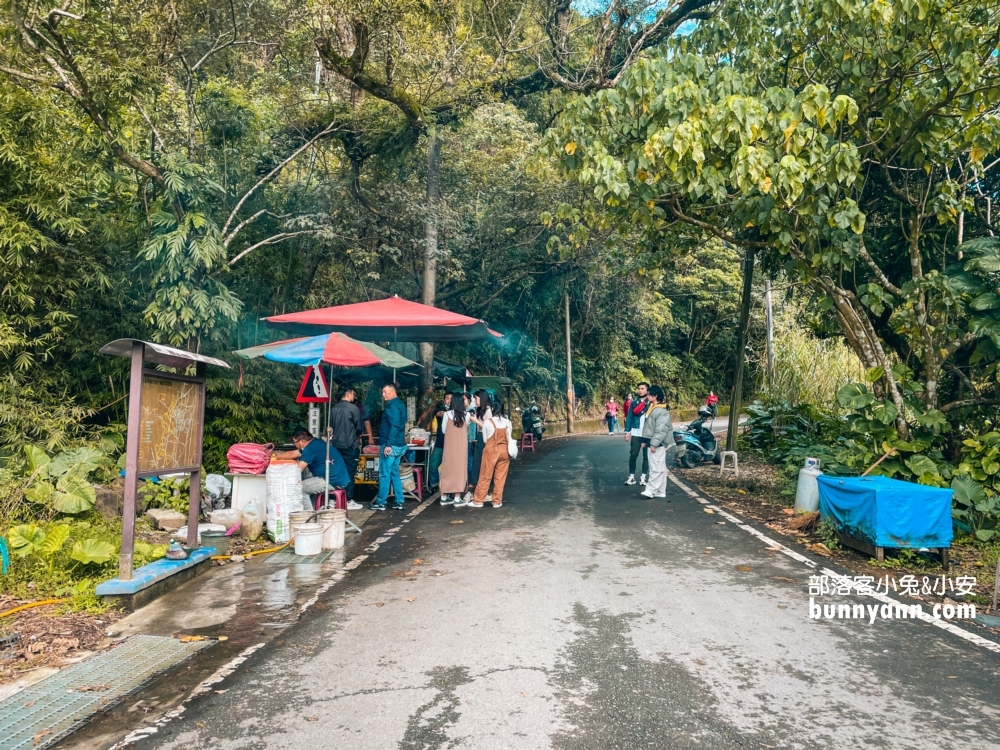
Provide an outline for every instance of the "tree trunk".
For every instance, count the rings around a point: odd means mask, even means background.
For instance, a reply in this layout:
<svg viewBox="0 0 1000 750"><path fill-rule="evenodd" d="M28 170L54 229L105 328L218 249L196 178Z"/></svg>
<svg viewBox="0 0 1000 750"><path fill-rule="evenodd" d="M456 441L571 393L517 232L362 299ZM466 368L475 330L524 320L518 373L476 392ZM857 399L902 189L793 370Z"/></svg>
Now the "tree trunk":
<svg viewBox="0 0 1000 750"><path fill-rule="evenodd" d="M568 284L564 293L565 309L566 366L567 410L566 419L567 433L571 435L574 431L575 388L573 384L572 367L571 338L570 311Z"/></svg>
<svg viewBox="0 0 1000 750"><path fill-rule="evenodd" d="M739 427L739 416L741 409L743 374L744 368L751 302L752 281L754 265L754 250L749 247L746 251L744 267L744 277L738 335L738 345L735 378L730 406L726 451L736 451L736 439Z"/></svg>
<svg viewBox="0 0 1000 750"><path fill-rule="evenodd" d="M427 206L425 224L425 242L422 287L422 302L427 305L434 306L436 299L436 276L438 256L438 225L440 190L440 143L435 129L429 129L428 134L428 155L426 181L426 194ZM433 399L434 363L434 347L432 343L422 342L419 347L421 369L420 378L420 412L424 412Z"/></svg>

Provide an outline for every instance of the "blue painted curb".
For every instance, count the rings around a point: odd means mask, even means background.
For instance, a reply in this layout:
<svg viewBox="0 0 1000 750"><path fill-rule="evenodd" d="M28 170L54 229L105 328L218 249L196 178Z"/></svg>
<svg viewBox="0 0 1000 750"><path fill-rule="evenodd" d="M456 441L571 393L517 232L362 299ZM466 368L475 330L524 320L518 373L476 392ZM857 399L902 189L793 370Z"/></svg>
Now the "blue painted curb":
<svg viewBox="0 0 1000 750"><path fill-rule="evenodd" d="M187 559L179 560L161 559L136 569L131 580L123 581L116 577L97 586L94 593L101 596L131 595L149 587L158 582L209 559L215 552L214 547L200 547L199 549L191 551Z"/></svg>

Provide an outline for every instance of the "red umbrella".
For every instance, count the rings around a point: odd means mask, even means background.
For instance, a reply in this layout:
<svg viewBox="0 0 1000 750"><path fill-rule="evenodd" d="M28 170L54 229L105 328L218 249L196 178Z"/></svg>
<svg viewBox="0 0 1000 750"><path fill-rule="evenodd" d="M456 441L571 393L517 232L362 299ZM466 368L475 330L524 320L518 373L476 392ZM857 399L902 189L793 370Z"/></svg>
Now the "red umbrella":
<svg viewBox="0 0 1000 750"><path fill-rule="evenodd" d="M314 335L336 331L345 333L353 338L371 341L419 342L470 341L499 335L489 329L485 321L393 296L387 299L343 305L263 318L268 326L304 335Z"/></svg>

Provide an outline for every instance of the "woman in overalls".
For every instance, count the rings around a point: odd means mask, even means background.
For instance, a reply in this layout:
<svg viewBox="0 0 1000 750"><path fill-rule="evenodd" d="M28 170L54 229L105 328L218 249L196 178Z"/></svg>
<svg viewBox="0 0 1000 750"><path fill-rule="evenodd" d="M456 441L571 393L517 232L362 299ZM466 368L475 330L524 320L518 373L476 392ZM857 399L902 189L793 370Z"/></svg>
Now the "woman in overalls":
<svg viewBox="0 0 1000 750"><path fill-rule="evenodd" d="M493 404L493 413L478 423L483 434L485 444L483 452L479 479L476 485L474 498L469 507L482 508L485 500L490 497L494 508L500 508L503 503L503 492L510 465L510 456L508 450L508 443L512 438L512 424L503 414L503 405L499 401ZM493 493L489 495L491 480L493 484Z"/></svg>

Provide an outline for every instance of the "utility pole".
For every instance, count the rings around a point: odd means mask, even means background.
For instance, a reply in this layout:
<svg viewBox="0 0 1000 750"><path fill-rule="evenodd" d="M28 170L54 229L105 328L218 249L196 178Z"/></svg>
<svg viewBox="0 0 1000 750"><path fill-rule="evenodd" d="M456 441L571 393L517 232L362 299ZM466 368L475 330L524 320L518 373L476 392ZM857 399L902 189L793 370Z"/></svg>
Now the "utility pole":
<svg viewBox="0 0 1000 750"><path fill-rule="evenodd" d="M735 452L739 414L741 410L742 386L751 303L751 292L754 263L754 253L752 248L747 248L744 261L744 273L739 326L736 372L730 407L726 450Z"/></svg>
<svg viewBox="0 0 1000 750"><path fill-rule="evenodd" d="M568 288L568 283L564 293L565 313L566 355L567 402L567 414L566 419L567 433L572 434L574 431L574 412L575 392L573 384L572 375L571 335L570 320L570 308Z"/></svg>
<svg viewBox="0 0 1000 750"><path fill-rule="evenodd" d="M422 285L422 303L434 307L436 300L436 273L438 258L438 222L440 194L440 141L434 128L429 128L428 133L428 154L426 184L427 215L425 221L425 243ZM434 344L425 342L419 344L420 363L422 367L420 372L418 414L422 414L432 397L434 376Z"/></svg>
<svg viewBox="0 0 1000 750"><path fill-rule="evenodd" d="M773 387L776 377L776 366L774 348L774 336L771 285L770 279L765 279L765 306L766 328L766 357L767 379L768 385Z"/></svg>

